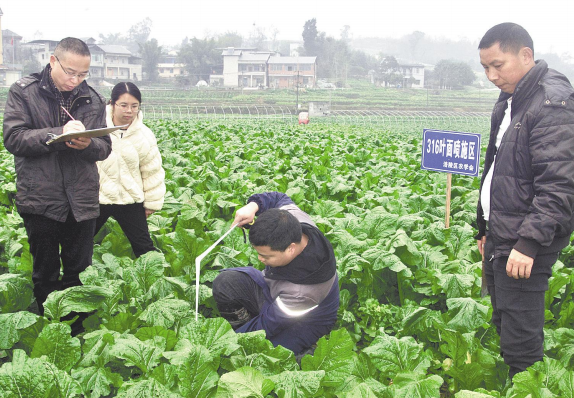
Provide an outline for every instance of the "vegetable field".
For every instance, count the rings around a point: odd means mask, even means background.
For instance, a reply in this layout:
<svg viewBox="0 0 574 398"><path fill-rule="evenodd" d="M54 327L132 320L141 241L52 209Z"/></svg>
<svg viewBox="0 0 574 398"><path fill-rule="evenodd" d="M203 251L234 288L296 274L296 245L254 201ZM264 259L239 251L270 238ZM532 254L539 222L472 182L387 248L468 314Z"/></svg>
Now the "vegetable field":
<svg viewBox="0 0 574 398"><path fill-rule="evenodd" d="M221 107L225 107L225 112L237 112L237 107L242 108L250 106L288 110L295 115L296 103L306 108L311 101L325 101L330 103L333 110L359 110L375 111L380 109L410 111L425 111L490 112L499 94L498 90L480 89L469 87L463 90L411 89L382 88L373 86L365 82L349 81L351 87L337 90L311 89L301 89L298 94L296 89L242 90L218 89L184 90L173 87L169 88L141 88L145 99L143 104L149 118L152 110L159 114L161 109L177 109L177 107L203 108L207 107L210 113L214 106L221 113ZM8 89L0 87L0 113L2 112L7 96ZM106 98L110 97L111 87L97 87L98 91Z"/></svg>
<svg viewBox="0 0 574 398"><path fill-rule="evenodd" d="M0 397L44 398L49 397L409 397L574 397L574 271L574 247L568 246L555 266L546 299L545 360L515 377L514 387L507 380L508 370L499 355L498 336L489 321L492 309L488 297L480 298L481 269L472 226L478 194L479 179L453 176L451 228L444 229L446 175L420 170L422 129L405 123L385 131L377 127L328 124L301 126L276 122L239 121L227 124L157 120L148 123L158 138L164 162L168 192L163 210L152 215L148 222L158 253L149 253L134 261L129 243L116 222L111 219L95 238L93 265L80 275L84 285L49 295L42 318L33 304L30 257L23 222L14 207L15 177L12 154L0 149ZM218 317L210 285L220 269L248 265L260 266L255 252L244 241L241 231L234 231L202 263L199 321L195 321L195 259L230 227L234 212L252 193L273 190L285 192L310 215L333 244L337 258L342 304L335 329L318 343L315 352L298 362L291 351L270 345L263 332L236 334L225 320ZM71 338L69 322L61 319L73 311L93 313L84 323L87 332ZM466 131L486 133L488 121L467 127ZM426 127L456 129L455 125Z"/></svg>

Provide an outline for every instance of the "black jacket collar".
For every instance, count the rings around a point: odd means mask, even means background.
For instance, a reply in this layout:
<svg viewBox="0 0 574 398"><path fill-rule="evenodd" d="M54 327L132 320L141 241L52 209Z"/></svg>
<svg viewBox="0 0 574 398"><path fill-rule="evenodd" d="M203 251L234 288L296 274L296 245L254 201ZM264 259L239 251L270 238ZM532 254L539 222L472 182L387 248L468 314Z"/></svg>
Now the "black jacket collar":
<svg viewBox="0 0 574 398"><path fill-rule="evenodd" d="M518 83L514 91L512 94L501 92L497 102L507 101L511 96L513 97L512 104L513 111L519 109L523 102L533 94L539 87L539 83L542 78L548 71L548 64L543 60L537 60L534 67L527 72Z"/></svg>

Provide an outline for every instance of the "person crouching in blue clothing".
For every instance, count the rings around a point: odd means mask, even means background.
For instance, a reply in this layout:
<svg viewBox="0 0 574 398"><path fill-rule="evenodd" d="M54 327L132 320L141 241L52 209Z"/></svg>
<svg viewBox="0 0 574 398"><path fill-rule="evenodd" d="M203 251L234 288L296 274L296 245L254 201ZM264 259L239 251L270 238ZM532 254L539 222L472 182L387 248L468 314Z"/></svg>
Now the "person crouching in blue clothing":
<svg viewBox="0 0 574 398"><path fill-rule="evenodd" d="M262 272L252 267L223 269L213 282L213 295L220 313L238 333L265 330L267 338L276 346L280 345L291 350L297 355L309 350L321 337L329 333L335 325L339 306L339 290L335 256L332 246L308 215L304 212L285 194L278 192L267 192L250 196L247 205L237 210L234 222L243 227L257 218L249 230L249 241L258 254L258 259L266 266Z"/></svg>

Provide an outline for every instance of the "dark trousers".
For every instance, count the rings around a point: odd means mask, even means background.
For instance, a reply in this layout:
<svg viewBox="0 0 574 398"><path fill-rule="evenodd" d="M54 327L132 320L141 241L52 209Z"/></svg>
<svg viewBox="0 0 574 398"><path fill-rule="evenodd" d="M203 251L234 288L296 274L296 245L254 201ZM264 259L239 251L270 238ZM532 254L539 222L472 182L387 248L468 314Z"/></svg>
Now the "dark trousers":
<svg viewBox="0 0 574 398"><path fill-rule="evenodd" d="M251 319L259 314L263 306L264 300L263 292L261 288L249 275L242 272L232 271L225 271L218 274L213 283L212 289L214 298L221 316L225 319L236 329L244 324Z"/></svg>
<svg viewBox="0 0 574 398"><path fill-rule="evenodd" d="M113 217L119 224L129 241L136 257L138 257L150 251L157 251L150 236L143 203L134 203L136 204L118 205L100 205L100 215L96 221L94 234L97 234L101 227L105 224L109 217Z"/></svg>
<svg viewBox="0 0 574 398"><path fill-rule="evenodd" d="M21 214L27 232L30 249L33 259L33 270L32 279L34 286L34 295L37 301L39 310L43 315L43 304L50 293L56 290L62 290L69 287L81 285L79 274L91 264L93 251L93 232L95 225L95 219L77 222L70 211L65 222L58 222L40 215ZM60 271L62 265L64 273L60 279Z"/></svg>
<svg viewBox="0 0 574 398"><path fill-rule="evenodd" d="M510 378L538 361L543 360L545 293L548 288L548 280L551 275L552 267L558 257L558 253L539 255L535 258L530 278L526 279L522 278L517 279L507 276L506 271L508 256L493 258L494 248L487 235L485 250L485 273L493 310L492 320L500 337L500 350L505 362L510 367L509 374Z"/></svg>

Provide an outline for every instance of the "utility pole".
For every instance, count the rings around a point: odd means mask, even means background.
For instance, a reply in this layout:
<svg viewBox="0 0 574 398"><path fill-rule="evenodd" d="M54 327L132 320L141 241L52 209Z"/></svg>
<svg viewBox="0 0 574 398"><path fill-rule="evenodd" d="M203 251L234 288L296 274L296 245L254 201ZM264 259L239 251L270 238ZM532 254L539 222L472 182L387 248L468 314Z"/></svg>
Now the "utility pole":
<svg viewBox="0 0 574 398"><path fill-rule="evenodd" d="M299 70L297 72L296 89L296 112L298 115L299 105Z"/></svg>

